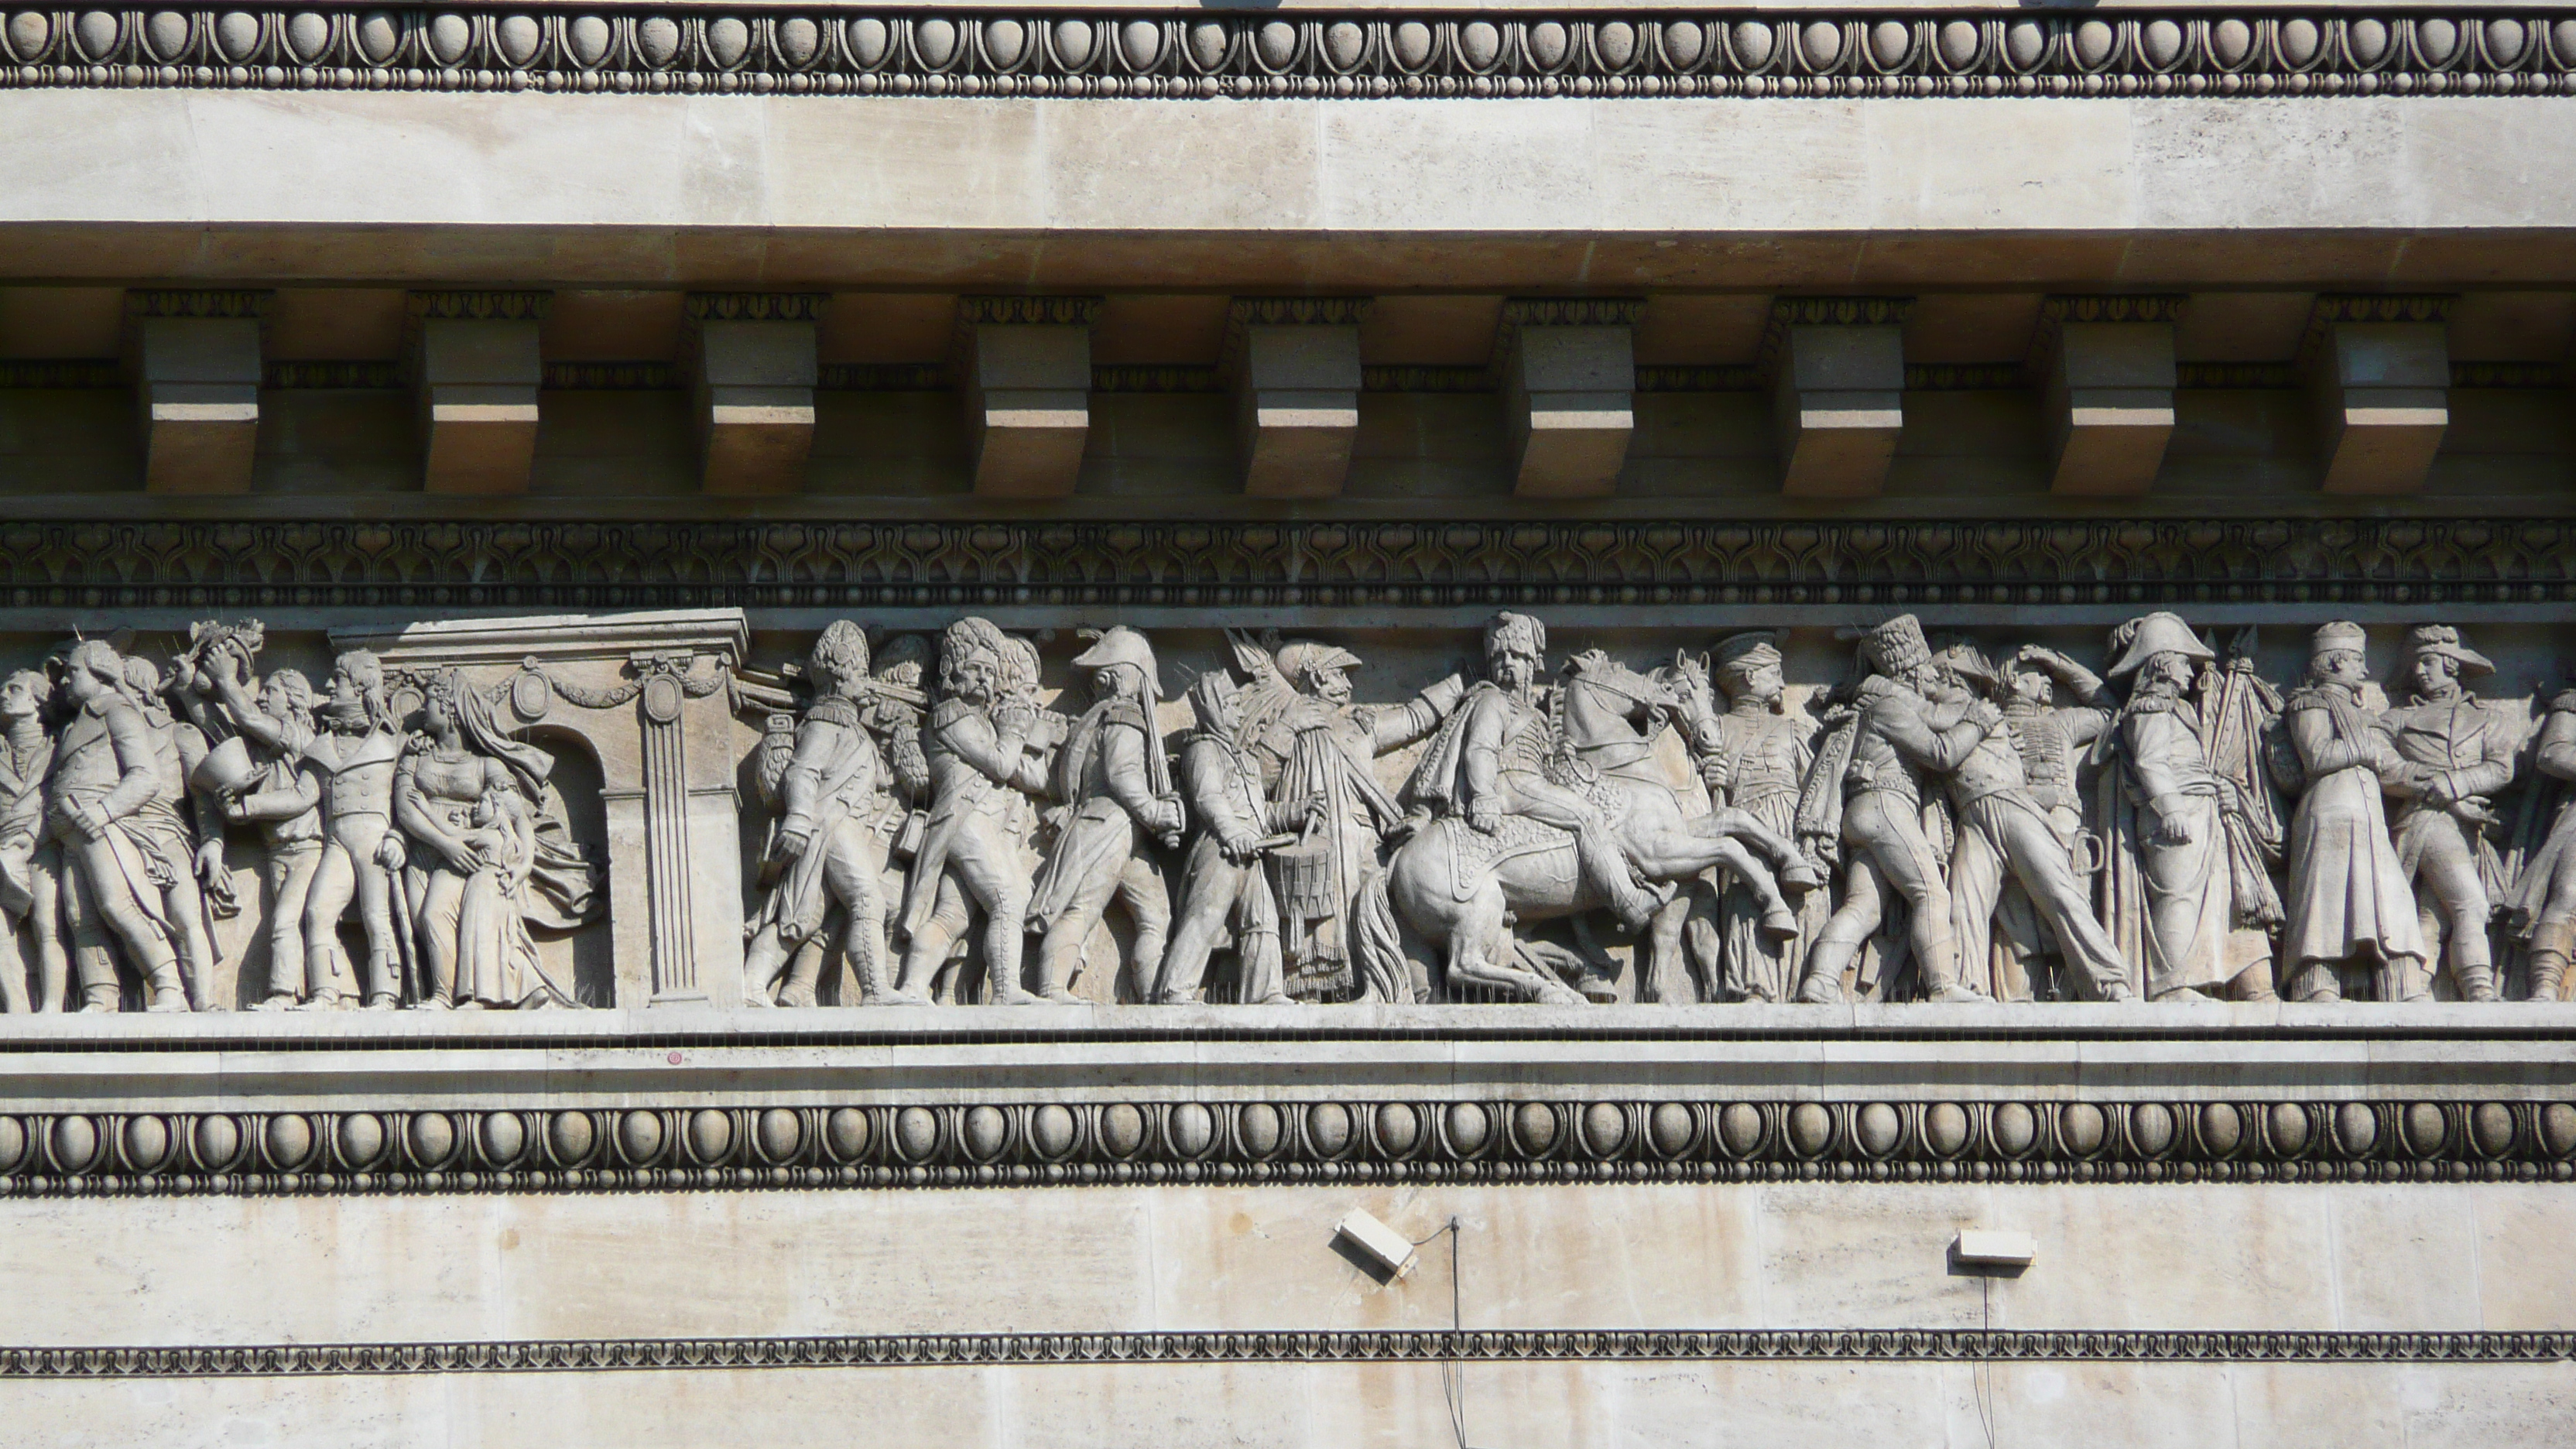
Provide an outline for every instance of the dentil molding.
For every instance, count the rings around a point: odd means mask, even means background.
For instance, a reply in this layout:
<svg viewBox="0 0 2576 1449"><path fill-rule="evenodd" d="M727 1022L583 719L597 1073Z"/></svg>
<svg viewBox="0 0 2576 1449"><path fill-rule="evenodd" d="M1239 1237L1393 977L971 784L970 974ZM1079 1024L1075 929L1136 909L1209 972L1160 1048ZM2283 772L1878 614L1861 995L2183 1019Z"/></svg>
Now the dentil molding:
<svg viewBox="0 0 2576 1449"><path fill-rule="evenodd" d="M426 9L14 10L0 27L0 87L113 87L1120 98L2203 96L2538 95L2576 92L2576 14L2559 10L2360 14L2243 8L2130 14L2004 15L1668 13L1568 17L1508 12L1320 15L874 10L696 12L630 4L575 12L460 6Z"/></svg>

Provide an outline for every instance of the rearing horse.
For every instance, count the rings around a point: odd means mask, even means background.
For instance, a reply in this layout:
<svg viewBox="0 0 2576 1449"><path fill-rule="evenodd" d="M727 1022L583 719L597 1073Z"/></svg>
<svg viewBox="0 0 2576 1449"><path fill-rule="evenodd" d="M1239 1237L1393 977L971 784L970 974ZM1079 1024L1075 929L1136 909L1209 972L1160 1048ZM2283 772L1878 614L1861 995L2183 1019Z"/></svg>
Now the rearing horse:
<svg viewBox="0 0 2576 1449"><path fill-rule="evenodd" d="M1741 809L1686 816L1683 798L1655 766L1652 747L1663 728L1684 724L1692 711L1689 696L1665 678L1638 674L1595 650L1569 659L1555 695L1553 772L1564 773L1559 783L1595 794L1627 859L1652 883L1679 882L1721 864L1739 872L1787 916L1777 881L1803 889L1818 883L1792 843ZM1582 995L1519 960L1510 932L1513 922L1577 915L1609 904L1584 883L1571 834L1523 817L1508 817L1492 836L1480 835L1459 816L1445 816L1424 827L1395 849L1385 876L1390 905L1409 925L1442 948L1450 988L1473 984L1542 1003L1583 1004Z"/></svg>

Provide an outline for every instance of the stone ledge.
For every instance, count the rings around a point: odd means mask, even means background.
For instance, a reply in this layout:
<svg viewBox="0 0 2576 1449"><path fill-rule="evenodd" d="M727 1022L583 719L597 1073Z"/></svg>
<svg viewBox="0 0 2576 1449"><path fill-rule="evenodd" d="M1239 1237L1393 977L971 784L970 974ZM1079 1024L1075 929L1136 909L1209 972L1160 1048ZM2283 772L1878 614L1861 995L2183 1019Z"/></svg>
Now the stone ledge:
<svg viewBox="0 0 2576 1449"><path fill-rule="evenodd" d="M2528 20L2479 12L2353 17L2218 8L2140 15L1948 17L1824 7L1765 21L1729 14L1517 18L1512 12L1299 18L1218 13L1109 22L983 9L709 13L651 7L577 16L460 5L429 12L163 12L147 20L21 12L0 39L0 87L85 87L1183 98L2133 96L2542 94L2576 88L2576 41L2544 11Z"/></svg>

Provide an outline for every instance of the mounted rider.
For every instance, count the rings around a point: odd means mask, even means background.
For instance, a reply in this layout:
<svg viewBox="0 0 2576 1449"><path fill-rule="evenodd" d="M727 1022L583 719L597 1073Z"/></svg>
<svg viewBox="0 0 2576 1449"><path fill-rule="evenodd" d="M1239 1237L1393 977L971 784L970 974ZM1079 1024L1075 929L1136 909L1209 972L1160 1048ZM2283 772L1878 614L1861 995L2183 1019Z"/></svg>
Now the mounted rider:
<svg viewBox="0 0 2576 1449"><path fill-rule="evenodd" d="M1523 816L1573 835L1583 885L1607 902L1630 931L1643 930L1662 898L1642 883L1600 804L1576 786L1580 771L1560 749L1559 731L1537 701L1535 683L1544 666L1545 628L1536 618L1504 611L1490 620L1483 635L1488 677L1471 687L1452 719L1428 749L1415 778L1414 796L1439 814L1463 816L1467 826L1481 834L1493 835L1505 816Z"/></svg>

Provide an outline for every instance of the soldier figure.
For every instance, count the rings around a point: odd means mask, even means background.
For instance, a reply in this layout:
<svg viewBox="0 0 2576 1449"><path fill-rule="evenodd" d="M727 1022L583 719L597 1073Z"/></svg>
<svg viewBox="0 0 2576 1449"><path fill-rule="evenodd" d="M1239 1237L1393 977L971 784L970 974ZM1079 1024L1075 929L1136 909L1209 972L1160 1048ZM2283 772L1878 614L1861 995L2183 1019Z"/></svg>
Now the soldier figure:
<svg viewBox="0 0 2576 1449"><path fill-rule="evenodd" d="M2002 727L1990 730L1959 762L1948 782L1959 825L1950 871L1954 929L1963 961L1982 962L2007 884L2019 887L2027 917L2017 925L2024 935L2013 944L2021 958L2057 953L2076 974L2067 984L2108 1002L2133 999L2127 967L2093 909L2071 860L2075 842L2026 782L2025 753L2033 742L2012 728L2008 712ZM1971 643L1958 642L1942 656L1953 677L1991 690L2004 683ZM2054 725L2025 699L2024 727ZM2089 673L2078 671L2093 694L2101 687Z"/></svg>
<svg viewBox="0 0 2576 1449"><path fill-rule="evenodd" d="M2439 911L2448 936L2447 957L2460 998L2472 1002L2498 999L2489 932L2495 906L2485 882L2500 870L2485 828L2498 823L2488 798L2512 784L2517 732L2463 688L2463 681L2493 672L2492 663L2463 644L2456 628L2435 624L2410 629L2401 677L2408 701L2382 715L2379 726L2391 736L2404 768L2385 788L2398 802L2392 825L2397 858L2411 880ZM2401 994L2409 1000L2429 997L2429 983L2412 979Z"/></svg>
<svg viewBox="0 0 2576 1449"><path fill-rule="evenodd" d="M2275 999L2268 934L2250 922L2262 912L2252 908L2270 893L2238 799L2241 787L2218 772L2209 758L2202 713L2192 698L2196 665L2215 657L2178 615L2157 611L2122 626L2112 633L2111 678L2136 677L2107 745L2116 745L2121 767L2119 793L2111 824L2113 895L2135 918L2150 1000Z"/></svg>
<svg viewBox="0 0 2576 1449"><path fill-rule="evenodd" d="M199 668L248 752L244 758L219 749L200 784L220 802L227 822L260 824L266 847L262 859L270 953L268 992L253 1010L282 1010L304 1005L326 1010L340 1004L336 951L309 952L305 929L311 889L324 853L322 774L306 758L315 739L310 682L290 668L271 672L254 699L247 685L248 653L237 646L211 649ZM251 768L238 773L224 773L225 760L239 758Z"/></svg>
<svg viewBox="0 0 2576 1449"><path fill-rule="evenodd" d="M2379 1000L2419 999L2428 994L2419 983L2424 950L2409 874L2393 848L2384 816L2383 791L2405 778L2409 767L2380 723L2362 707L2360 689L2366 678L2365 633L2356 623L2336 622L2321 626L2313 636L2308 685L2290 695L2283 716L2306 785L2293 817L2289 846L2290 878L2281 958L2288 996L2301 1001L2335 1001L2343 997L2342 971L2363 960L2376 968Z"/></svg>
<svg viewBox="0 0 2576 1449"><path fill-rule="evenodd" d="M1784 838L1794 833L1801 786L1813 761L1813 720L1786 712L1782 657L1775 633L1757 632L1733 635L1717 644L1710 666L1726 707L1696 730L1692 745L1714 805L1744 810ZM1825 891L1810 892L1802 912L1791 912L1768 879L1730 871L1716 903L1718 944L1724 963L1710 1000L1786 1001L1795 991L1798 968L1830 905Z"/></svg>
<svg viewBox="0 0 2576 1449"><path fill-rule="evenodd" d="M1159 1004L1185 1004L1201 999L1208 958L1220 935L1231 929L1238 955L1237 1001L1248 1004L1290 1004L1283 980L1277 906L1263 867L1263 856L1284 842L1283 834L1322 817L1320 796L1293 806L1265 799L1258 760L1241 742L1242 692L1227 672L1216 671L1201 675L1188 691L1200 728L1182 746L1181 772L1190 808L1199 828L1188 855L1179 917L1150 998Z"/></svg>
<svg viewBox="0 0 2576 1449"><path fill-rule="evenodd" d="M1417 772L1416 794L1440 813L1457 814L1478 833L1492 835L1507 815L1524 816L1573 835L1583 886L1608 902L1626 929L1643 932L1663 898L1643 884L1600 805L1564 782L1557 733L1535 699L1535 683L1544 665L1545 628L1538 619L1505 611L1488 623L1484 640L1488 677L1468 690L1453 721L1426 754Z"/></svg>
<svg viewBox="0 0 2576 1449"><path fill-rule="evenodd" d="M53 694L52 680L38 670L18 670L0 682L0 822L0 1004L10 1013L61 1010L69 962L60 936L59 851L46 837L44 785L55 747L45 727L45 712ZM35 953L37 970L32 996L20 931L24 925Z"/></svg>
<svg viewBox="0 0 2576 1449"><path fill-rule="evenodd" d="M1884 919L1887 893L1894 891L1907 907L1909 933L1922 989L1932 1001L1956 1002L1984 999L1959 981L1952 902L1941 859L1923 830L1923 773L1945 775L1959 766L2001 719L1994 707L1942 682L1916 619L1905 614L1867 631L1858 647L1865 674L1856 687L1852 714L1822 752L1801 810L1800 834L1840 842L1847 861L1843 899L1810 952L1798 1000L1826 1004L1843 999L1842 974Z"/></svg>
<svg viewBox="0 0 2576 1449"><path fill-rule="evenodd" d="M822 953L799 950L822 932L828 911L836 902L843 912L843 936L864 1002L886 998L877 943L884 841L871 829L885 771L875 742L865 725L858 695L869 677L866 636L854 622L835 619L818 637L810 653L809 671L816 693L794 733L792 751L778 784L780 813L772 853L785 862L783 874L749 925L745 962L745 1005L814 1006Z"/></svg>
<svg viewBox="0 0 2576 1449"><path fill-rule="evenodd" d="M931 814L908 887L901 929L908 943L894 997L901 1002L926 1003L928 989L976 908L986 915L984 953L989 1004L1022 1004L1039 999L1021 986L1020 971L1030 885L1022 847L1030 798L1045 794L1047 754L1055 740L1050 717L1038 708L1030 659L987 620L966 617L951 624L941 638L941 695L926 730L925 757L933 787Z"/></svg>
<svg viewBox="0 0 2576 1449"><path fill-rule="evenodd" d="M2515 918L2528 941L2528 999L2553 1003L2563 999L2571 958L2576 955L2576 799L2566 788L2576 780L2576 688L2555 695L2534 747L2534 768L2555 786L2554 810L2543 839L2525 863L2510 899ZM2532 809L2552 804L2535 782Z"/></svg>
<svg viewBox="0 0 2576 1449"><path fill-rule="evenodd" d="M1160 865L1140 848L1139 831L1177 849L1185 822L1182 800L1173 788L1155 716L1159 695L1156 660L1143 634L1120 625L1107 630L1073 664L1092 671L1095 702L1075 724L1057 760L1056 793L1070 812L1035 885L1029 916L1030 929L1043 931L1040 961L1043 997L1056 1002L1080 1001L1069 989L1087 940L1113 895L1125 902L1135 929L1133 969L1140 996L1157 982L1172 912Z"/></svg>
<svg viewBox="0 0 2576 1449"><path fill-rule="evenodd" d="M183 876L193 863L177 832L185 829L168 811L158 744L142 712L125 692L125 663L105 641L88 640L75 645L66 659L65 693L75 712L57 740L46 789L47 824L67 863L73 938L78 955L84 1012L115 1011L119 996L109 943L121 944L148 984L150 1012L179 1012L189 1010L163 888L174 869Z"/></svg>
<svg viewBox="0 0 2576 1449"><path fill-rule="evenodd" d="M368 947L360 988L365 1010L392 1010L402 1001L397 962L411 950L410 937L396 927L396 884L407 861L400 833L392 828L392 790L406 740L390 705L381 661L369 650L350 650L337 656L321 714L322 731L306 747L305 758L322 774L327 839L307 896L305 932L309 979L317 982L341 980L339 926L354 898Z"/></svg>

